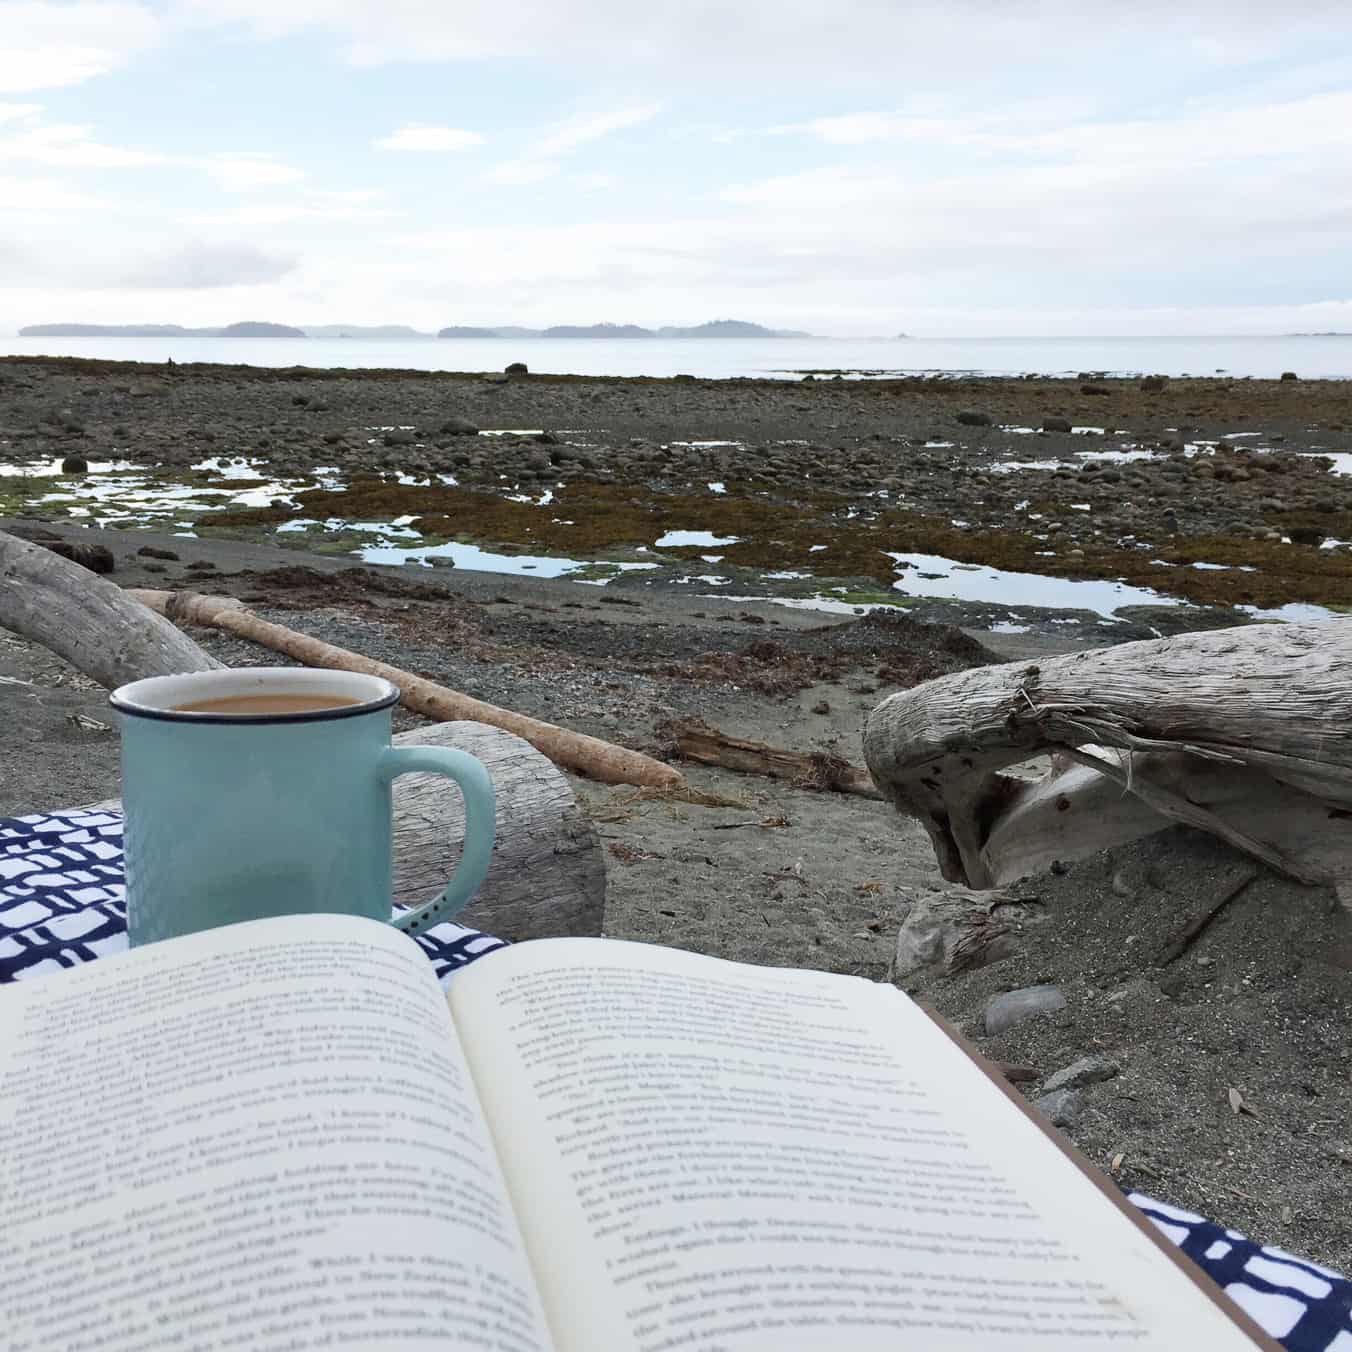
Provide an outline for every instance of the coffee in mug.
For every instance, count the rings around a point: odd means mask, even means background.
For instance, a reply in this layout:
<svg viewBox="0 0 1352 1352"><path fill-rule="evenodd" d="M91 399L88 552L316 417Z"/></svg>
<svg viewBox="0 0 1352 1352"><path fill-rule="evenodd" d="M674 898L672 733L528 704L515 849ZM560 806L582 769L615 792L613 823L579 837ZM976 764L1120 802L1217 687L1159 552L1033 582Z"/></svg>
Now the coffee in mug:
<svg viewBox="0 0 1352 1352"><path fill-rule="evenodd" d="M359 703L358 699L318 691L313 694L290 694L279 692L246 694L199 700L174 706L174 712L242 716L252 716L285 713L302 713L349 706Z"/></svg>

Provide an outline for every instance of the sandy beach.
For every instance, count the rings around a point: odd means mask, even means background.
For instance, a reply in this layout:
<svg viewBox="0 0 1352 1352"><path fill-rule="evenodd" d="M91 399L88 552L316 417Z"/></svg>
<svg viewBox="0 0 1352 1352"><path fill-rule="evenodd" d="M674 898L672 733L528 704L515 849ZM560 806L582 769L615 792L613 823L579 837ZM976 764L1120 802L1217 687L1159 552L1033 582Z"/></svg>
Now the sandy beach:
<svg viewBox="0 0 1352 1352"><path fill-rule="evenodd" d="M860 762L860 721L890 691L966 667L1254 619L1293 603L1331 615L1352 602L1352 493L1352 394L1339 382L1174 381L1155 391L1127 381L652 381L128 368L108 363L0 361L0 530L106 545L113 582L235 594L260 614L528 714L663 755L662 724L689 715L743 737ZM1112 1063L1113 1074L1087 1088L1069 1135L1114 1178L1342 1270L1352 1269L1352 1228L1345 1203L1352 1174L1352 1057L1345 1038L1352 988L1352 920L1329 892L1264 875L1186 955L1161 965L1157 939L1244 866L1229 848L1182 828L1022 883L1019 952L979 971L914 970L899 978L1003 1062L1033 1067L1026 1091L1087 1054ZM713 808L574 781L608 855L606 932L753 961L887 977L900 924L942 884L923 830L881 803L718 770L685 767L692 784L729 802ZM102 690L41 648L0 632L0 815L94 801L117 793L116 740ZM1064 990L1065 1009L991 1039L979 1027L990 994L1044 982ZM505 571L369 561L353 550L384 549L423 561L456 547L499 558ZM276 662L276 655L220 634L199 632L201 644L230 665ZM1121 606L1071 590L1049 606L1036 581L1126 587ZM952 596L965 573L991 587L990 596ZM553 578L520 559L576 563ZM1234 1087L1255 1115L1231 1110Z"/></svg>

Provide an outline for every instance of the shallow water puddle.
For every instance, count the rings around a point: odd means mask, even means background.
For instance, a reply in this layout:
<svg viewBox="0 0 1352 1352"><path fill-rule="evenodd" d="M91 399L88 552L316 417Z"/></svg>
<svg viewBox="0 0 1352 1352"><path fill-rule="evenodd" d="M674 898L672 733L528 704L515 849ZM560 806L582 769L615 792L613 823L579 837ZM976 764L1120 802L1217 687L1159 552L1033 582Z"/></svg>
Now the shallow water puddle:
<svg viewBox="0 0 1352 1352"><path fill-rule="evenodd" d="M991 566L966 564L941 556L886 551L899 567L893 589L914 596L1058 609L1083 609L1110 617L1119 607L1129 605L1183 605L1187 603L1152 590L1107 580L1075 580L1002 570Z"/></svg>
<svg viewBox="0 0 1352 1352"><path fill-rule="evenodd" d="M1087 463L1099 463L1122 464L1155 458L1155 452L1141 449L1110 450L1075 452L1075 460L1001 461L990 466L991 472L1006 473L1018 471L1054 471L1064 469L1077 469Z"/></svg>
<svg viewBox="0 0 1352 1352"><path fill-rule="evenodd" d="M733 536L719 536L710 531L671 530L665 533L655 542L656 548L688 546L714 548L739 543L740 537Z"/></svg>
<svg viewBox="0 0 1352 1352"><path fill-rule="evenodd" d="M32 461L17 465L0 464L0 476L9 477L47 478L66 477L77 479L83 476L63 471L62 467L63 459L58 457L51 460ZM137 468L132 461L89 461L87 473L102 473L124 471Z"/></svg>
<svg viewBox="0 0 1352 1352"><path fill-rule="evenodd" d="M448 558L458 568L509 574L524 574L546 578L565 577L584 569L607 569L616 572L656 569L659 564L580 560L560 557L494 553L474 545L454 542L440 545L408 548L383 543L361 548L355 552L365 563L412 564L431 567L434 558ZM604 584L609 578L578 579ZM383 528L354 526L339 522L348 529Z"/></svg>

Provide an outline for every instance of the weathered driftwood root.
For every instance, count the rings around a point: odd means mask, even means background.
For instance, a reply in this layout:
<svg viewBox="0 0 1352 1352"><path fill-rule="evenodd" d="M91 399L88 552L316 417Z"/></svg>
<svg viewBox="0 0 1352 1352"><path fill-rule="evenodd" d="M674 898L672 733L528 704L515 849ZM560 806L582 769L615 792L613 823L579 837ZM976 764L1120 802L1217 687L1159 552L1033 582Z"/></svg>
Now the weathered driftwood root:
<svg viewBox="0 0 1352 1352"><path fill-rule="evenodd" d="M165 619L150 613L120 588L46 548L0 530L0 627L32 640L54 652L108 689L142 677L215 669L221 665Z"/></svg>
<svg viewBox="0 0 1352 1352"><path fill-rule="evenodd" d="M868 715L864 735L865 758L875 780L894 805L926 826L945 878L976 888L996 887L1061 859L1074 859L1181 821L1207 830L1291 877L1349 887L1352 878L1352 620L1313 625L1252 626L1134 644L1045 660L980 668L935 680L891 696ZM1061 758L1051 777L1031 785L998 772L1049 749Z"/></svg>
<svg viewBox="0 0 1352 1352"><path fill-rule="evenodd" d="M790 780L797 787L854 794L874 798L882 797L866 771L825 753L801 753L774 748L765 744L731 736L709 726L697 719L668 720L657 728L658 738L677 755L701 764L718 766L741 772Z"/></svg>
<svg viewBox="0 0 1352 1352"><path fill-rule="evenodd" d="M397 735L395 745L430 744L460 748L481 759L492 776L497 793L497 839L488 876L468 908L457 919L508 939L601 934L604 905L605 866L594 828L575 797L568 781L549 761L520 738L479 723L453 721ZM401 904L415 904L436 895L458 862L464 833L463 801L442 776L414 774L393 781L394 843L394 899ZM96 806L118 808L117 799Z"/></svg>
<svg viewBox="0 0 1352 1352"><path fill-rule="evenodd" d="M602 782L652 786L676 786L684 780L678 771L644 754L497 707L387 664L264 620L248 611L234 598L205 596L190 592L131 590L126 594L179 624L195 624L229 631L311 666L358 672L384 677L400 688L402 703L411 710L437 720L471 720L509 731L524 739L555 764Z"/></svg>

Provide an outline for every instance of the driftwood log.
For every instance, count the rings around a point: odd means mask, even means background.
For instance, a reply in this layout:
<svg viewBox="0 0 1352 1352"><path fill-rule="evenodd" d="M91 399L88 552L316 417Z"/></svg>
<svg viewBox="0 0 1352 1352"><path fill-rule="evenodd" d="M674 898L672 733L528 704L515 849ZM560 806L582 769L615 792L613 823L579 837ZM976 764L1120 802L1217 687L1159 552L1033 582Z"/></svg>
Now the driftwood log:
<svg viewBox="0 0 1352 1352"><path fill-rule="evenodd" d="M657 728L657 737L676 755L699 764L722 767L739 772L789 780L797 787L853 794L877 799L881 796L866 771L828 753L801 753L726 734L697 719L667 720Z"/></svg>
<svg viewBox="0 0 1352 1352"><path fill-rule="evenodd" d="M450 722L396 735L395 745L434 745L460 748L482 760L493 779L497 796L497 839L488 875L471 903L457 919L510 940L570 935L596 936L601 933L605 891L605 865L594 828L562 773L520 738L477 722ZM412 773L393 780L394 871L393 892L395 902L408 905L428 900L440 890L459 860L464 828L463 801L442 776ZM118 799L92 806L120 810Z"/></svg>
<svg viewBox="0 0 1352 1352"><path fill-rule="evenodd" d="M437 720L471 720L507 730L526 740L554 763L602 782L650 787L677 788L684 780L677 770L638 752L495 706L387 664L265 620L244 608L236 598L206 596L187 591L131 590L126 594L156 613L179 623L219 628L258 643L308 665L380 676L399 687L404 707Z"/></svg>
<svg viewBox="0 0 1352 1352"><path fill-rule="evenodd" d="M886 798L926 827L945 878L978 889L994 888L1046 867L1054 859L1071 860L1181 822L1205 829L1297 880L1335 884L1346 898L1352 889L1352 619L1319 624L1257 625L1132 644L1027 663L1004 664L946 676L891 696L870 713L864 731L865 760ZM999 772L1048 750L1055 754L1051 776L1030 784Z"/></svg>
<svg viewBox="0 0 1352 1352"><path fill-rule="evenodd" d="M147 611L119 587L43 547L0 530L0 627L29 638L54 652L99 683L110 689L141 677L216 669L222 665L166 620Z"/></svg>

